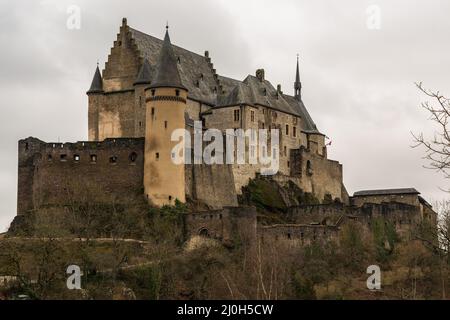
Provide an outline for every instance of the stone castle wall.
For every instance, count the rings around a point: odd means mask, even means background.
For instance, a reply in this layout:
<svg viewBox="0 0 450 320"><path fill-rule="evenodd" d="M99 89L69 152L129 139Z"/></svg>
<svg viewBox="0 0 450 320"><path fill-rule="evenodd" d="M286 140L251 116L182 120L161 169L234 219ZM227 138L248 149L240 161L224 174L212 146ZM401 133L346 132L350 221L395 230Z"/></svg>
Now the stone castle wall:
<svg viewBox="0 0 450 320"><path fill-rule="evenodd" d="M79 201L83 197L89 197L99 202L115 199L128 199L142 195L143 165L143 155L144 139L108 139L103 142L51 143L45 143L37 139L30 138L19 141L19 173L18 196L18 214L24 214L29 210L46 205L63 205L75 201Z"/></svg>

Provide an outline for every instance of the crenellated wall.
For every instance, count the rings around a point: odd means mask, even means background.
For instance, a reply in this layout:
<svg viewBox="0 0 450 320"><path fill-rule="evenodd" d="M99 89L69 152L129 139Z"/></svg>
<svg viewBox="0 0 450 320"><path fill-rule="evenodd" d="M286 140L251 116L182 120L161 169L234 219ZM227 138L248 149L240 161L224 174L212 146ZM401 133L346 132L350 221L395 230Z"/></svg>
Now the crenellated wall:
<svg viewBox="0 0 450 320"><path fill-rule="evenodd" d="M30 138L19 141L19 172L18 195L18 214L24 214L29 210L42 206L66 204L72 201L79 201L81 197L87 194L98 202L107 201L114 199L129 199L143 194L143 181L144 139L108 139L102 142L52 143L46 143L34 138Z"/></svg>

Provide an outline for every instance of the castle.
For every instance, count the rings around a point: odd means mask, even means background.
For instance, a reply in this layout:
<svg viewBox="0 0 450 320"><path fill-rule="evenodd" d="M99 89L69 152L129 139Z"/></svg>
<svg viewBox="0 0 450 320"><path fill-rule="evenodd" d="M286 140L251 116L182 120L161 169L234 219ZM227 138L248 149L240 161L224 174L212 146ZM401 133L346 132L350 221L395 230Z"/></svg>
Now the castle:
<svg viewBox="0 0 450 320"><path fill-rule="evenodd" d="M334 234L345 218L381 214L390 214L399 226L412 223L416 219L436 220L436 214L415 189L397 189L359 192L350 198L344 186L342 166L339 162L328 159L324 134L316 126L303 103L298 58L294 86L294 95L285 94L279 85L275 87L267 80L263 68L241 81L218 75L207 50L203 56L173 45L170 40L168 26L163 40L133 29L124 18L121 27L102 72L97 68L88 92L88 141L72 143L47 143L35 138L30 138L19 141L18 185L18 217L42 205L56 205L65 201L64 195L72 182L90 184L102 193L121 199L136 195L145 197L150 204L156 206L173 205L177 200L181 202L194 201L203 204L209 211L190 215L186 220L191 234L202 233L223 239L233 224L215 221L244 214L249 224L268 234L283 234L286 239L312 239L319 227L327 230L320 234ZM172 161L174 148L177 143L171 139L173 131L180 128L186 129L190 134L210 128L218 129L224 134L226 129L279 129L279 150L272 149L269 142L268 153L279 153L279 171L269 178L283 186L291 182L304 192L312 195L321 203L314 206L296 205L288 209L294 218L291 225L257 227L255 213L247 208L239 210L238 198L250 181L260 176L262 165L248 162L228 164L185 163L177 164ZM245 144L246 160L258 151L246 139ZM195 123L201 123L202 128L198 129Z"/></svg>

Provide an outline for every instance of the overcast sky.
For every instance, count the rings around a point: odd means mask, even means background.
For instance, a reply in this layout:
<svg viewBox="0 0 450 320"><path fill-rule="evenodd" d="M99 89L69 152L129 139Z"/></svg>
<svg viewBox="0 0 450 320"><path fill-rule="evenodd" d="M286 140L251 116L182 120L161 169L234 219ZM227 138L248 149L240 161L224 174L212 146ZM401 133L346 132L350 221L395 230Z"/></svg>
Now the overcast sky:
<svg viewBox="0 0 450 320"><path fill-rule="evenodd" d="M427 100L414 86L414 82L423 81L427 88L439 90L449 96L450 46L448 39L450 28L450 1L372 0L349 0L345 1L321 0L264 1L260 0L167 0L163 1L73 0L0 0L0 107L0 232L6 230L16 213L17 173L17 140L33 136L49 142L87 140L87 98L85 93L90 84L97 61L103 66L120 26L122 17L127 17L129 25L142 31L161 38L168 19L173 43L200 54L208 49L219 74L242 80L258 68L265 68L267 78L275 85L280 82L285 93L293 93L296 54L300 53L303 100L320 130L333 140L328 156L344 164L344 181L349 192L372 188L416 187L430 203L448 197L439 189L449 186L441 175L424 168L423 150L411 149L412 141L411 131L431 134L434 129L420 103ZM81 28L72 30L67 28L68 8L71 4L81 8ZM373 10L367 8L374 5L380 9L380 29L374 29Z"/></svg>

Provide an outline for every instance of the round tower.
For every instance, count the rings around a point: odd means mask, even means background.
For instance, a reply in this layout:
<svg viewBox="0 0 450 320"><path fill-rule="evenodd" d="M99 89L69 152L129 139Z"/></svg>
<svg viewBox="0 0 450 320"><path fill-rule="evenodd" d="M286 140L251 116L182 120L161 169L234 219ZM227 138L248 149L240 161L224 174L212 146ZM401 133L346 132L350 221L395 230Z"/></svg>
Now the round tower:
<svg viewBox="0 0 450 320"><path fill-rule="evenodd" d="M88 98L88 137L89 141L99 141L99 108L103 101L104 90L103 89L103 81L99 66L97 62L97 66L90 88L87 92Z"/></svg>
<svg viewBox="0 0 450 320"><path fill-rule="evenodd" d="M155 76L151 84L145 91L146 101L146 117L144 187L149 203L157 206L172 205L178 200L185 203L185 164L175 164L172 160L172 149L179 143L171 141L172 132L177 129L185 129L185 117L187 90L182 84L178 70L176 59L170 39L167 29L161 50Z"/></svg>

